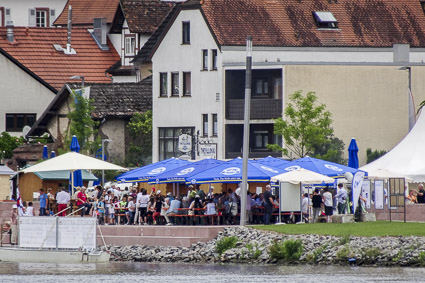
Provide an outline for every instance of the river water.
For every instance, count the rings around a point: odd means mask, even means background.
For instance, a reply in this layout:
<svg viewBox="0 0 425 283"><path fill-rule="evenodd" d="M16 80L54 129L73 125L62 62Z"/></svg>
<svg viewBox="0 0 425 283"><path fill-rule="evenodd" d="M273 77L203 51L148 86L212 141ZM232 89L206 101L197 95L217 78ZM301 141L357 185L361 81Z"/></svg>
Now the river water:
<svg viewBox="0 0 425 283"><path fill-rule="evenodd" d="M350 282L425 282L425 268L383 268L339 266L309 266L303 265L295 266L237 265L233 264L221 265L205 264L201 265L193 264L161 264L112 262L103 264L66 264L0 263L0 282L57 282L61 283L70 282L90 283L99 282L153 282L157 283L166 282L172 283L181 282L197 282L201 283L220 282L230 282L234 283L241 282L314 282L337 281L345 283Z"/></svg>

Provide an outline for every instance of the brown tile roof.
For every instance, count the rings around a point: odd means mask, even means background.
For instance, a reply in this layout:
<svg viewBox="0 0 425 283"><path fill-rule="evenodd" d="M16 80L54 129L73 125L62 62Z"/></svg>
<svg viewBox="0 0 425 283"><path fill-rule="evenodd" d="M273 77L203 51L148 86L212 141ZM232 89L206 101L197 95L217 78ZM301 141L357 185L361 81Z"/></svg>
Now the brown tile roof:
<svg viewBox="0 0 425 283"><path fill-rule="evenodd" d="M71 46L78 53L75 55L66 55L62 52L56 51L52 44L59 44L63 47L66 47L67 37L67 28L38 28L14 27L15 44L11 44L6 38L6 29L0 27L0 48L30 71L54 88L58 90L65 84L63 83L70 81L70 77L75 75L84 76L86 82L110 82L110 79L105 77L105 70L115 63L120 57L110 42L108 41L109 51L104 51L100 50L94 39L85 28L72 28L72 35Z"/></svg>
<svg viewBox="0 0 425 283"><path fill-rule="evenodd" d="M162 21L172 9L175 4L171 2L165 2L158 0L121 0L121 6L128 24L129 28L132 33L145 33L152 34L161 23Z"/></svg>
<svg viewBox="0 0 425 283"><path fill-rule="evenodd" d="M68 1L59 17L55 20L54 25L61 26L66 26L68 21L68 8L70 4L72 7L72 24L76 25L93 26L93 18L106 18L107 23L111 23L113 20L117 9L119 4L119 0L68 0Z"/></svg>
<svg viewBox="0 0 425 283"><path fill-rule="evenodd" d="M135 113L142 113L152 109L152 75L137 83L89 83L84 86L90 86L90 97L93 101L93 105L95 109L91 114L94 119L113 118L122 118L126 119L130 117ZM77 89L81 88L81 84L73 83L63 87L33 126L28 134L30 136L35 136L42 135L45 131L50 120L53 119L64 103L69 99L70 89Z"/></svg>
<svg viewBox="0 0 425 283"><path fill-rule="evenodd" d="M219 45L245 45L247 35L253 35L253 44L259 46L309 46L316 47L325 46L388 47L395 43L408 43L414 47L425 47L425 18L419 0L339 0L335 1L323 0L204 0L200 1L189 1L182 5L190 9L201 7L209 24L213 31ZM338 22L338 29L318 29L312 14L313 11L331 11Z"/></svg>

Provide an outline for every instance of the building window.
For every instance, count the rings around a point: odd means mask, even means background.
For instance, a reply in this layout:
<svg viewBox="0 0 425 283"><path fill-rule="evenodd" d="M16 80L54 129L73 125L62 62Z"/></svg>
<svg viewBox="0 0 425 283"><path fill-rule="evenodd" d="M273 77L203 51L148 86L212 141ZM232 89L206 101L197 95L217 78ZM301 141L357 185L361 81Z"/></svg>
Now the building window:
<svg viewBox="0 0 425 283"><path fill-rule="evenodd" d="M208 50L202 50L202 70L208 70Z"/></svg>
<svg viewBox="0 0 425 283"><path fill-rule="evenodd" d="M204 137L207 137L208 135L208 114L202 114L202 132Z"/></svg>
<svg viewBox="0 0 425 283"><path fill-rule="evenodd" d="M182 43L185 44L190 44L190 22L187 21L182 23Z"/></svg>
<svg viewBox="0 0 425 283"><path fill-rule="evenodd" d="M179 74L178 72L175 72L171 73L171 75L172 91L171 95L174 96L179 96Z"/></svg>
<svg viewBox="0 0 425 283"><path fill-rule="evenodd" d="M218 123L217 114L212 114L212 121L213 125L211 126L213 126L212 131L212 136L218 136Z"/></svg>
<svg viewBox="0 0 425 283"><path fill-rule="evenodd" d="M160 96L162 97L166 97L168 93L167 91L168 89L168 78L167 73L160 73Z"/></svg>
<svg viewBox="0 0 425 283"><path fill-rule="evenodd" d="M36 120L36 114L6 114L6 131L11 132L20 132L23 130L24 126L33 126Z"/></svg>
<svg viewBox="0 0 425 283"><path fill-rule="evenodd" d="M127 36L129 37L125 37L125 56L134 56L135 54L136 45L136 41L135 36Z"/></svg>
<svg viewBox="0 0 425 283"><path fill-rule="evenodd" d="M264 79L255 79L254 82L254 96L268 96L269 94L269 85L268 80Z"/></svg>
<svg viewBox="0 0 425 283"><path fill-rule="evenodd" d="M36 8L36 14L35 12L36 22L36 27L48 27L49 25L49 9L47 8Z"/></svg>
<svg viewBox="0 0 425 283"><path fill-rule="evenodd" d="M194 143L194 128L188 127L186 128L159 128L159 160L163 160L174 157L179 157L183 155L190 155L191 159L195 158L193 149ZM192 136L192 151L188 153L183 153L178 150L178 140L180 135L187 134Z"/></svg>
<svg viewBox="0 0 425 283"><path fill-rule="evenodd" d="M191 96L191 73L189 72L183 72L183 95L186 96Z"/></svg>
<svg viewBox="0 0 425 283"><path fill-rule="evenodd" d="M212 52L212 70L217 70L217 49L213 49Z"/></svg>
<svg viewBox="0 0 425 283"><path fill-rule="evenodd" d="M268 139L268 131L254 131L254 148L257 149L267 149Z"/></svg>
<svg viewBox="0 0 425 283"><path fill-rule="evenodd" d="M56 18L55 11L55 9L50 9L50 20L49 18L50 22L50 26L53 26L53 24Z"/></svg>
<svg viewBox="0 0 425 283"><path fill-rule="evenodd" d="M332 13L328 11L314 11L313 14L315 20L318 27L321 28L331 28L333 29L338 28L338 23L336 19Z"/></svg>

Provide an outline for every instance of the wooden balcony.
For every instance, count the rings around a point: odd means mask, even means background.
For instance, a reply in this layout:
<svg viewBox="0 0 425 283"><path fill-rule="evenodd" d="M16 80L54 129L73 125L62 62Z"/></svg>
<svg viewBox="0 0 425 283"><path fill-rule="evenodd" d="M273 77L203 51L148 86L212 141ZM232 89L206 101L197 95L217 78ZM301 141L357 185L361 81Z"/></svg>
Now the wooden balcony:
<svg viewBox="0 0 425 283"><path fill-rule="evenodd" d="M251 99L251 119L273 119L278 118L282 116L282 99ZM233 120L244 120L244 99L230 99L226 101L226 119Z"/></svg>

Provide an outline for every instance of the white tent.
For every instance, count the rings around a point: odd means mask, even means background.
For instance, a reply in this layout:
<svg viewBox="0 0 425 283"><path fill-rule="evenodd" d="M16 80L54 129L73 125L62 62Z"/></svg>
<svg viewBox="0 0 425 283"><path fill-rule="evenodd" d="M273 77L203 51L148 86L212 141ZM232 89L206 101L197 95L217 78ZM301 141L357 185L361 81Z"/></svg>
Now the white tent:
<svg viewBox="0 0 425 283"><path fill-rule="evenodd" d="M128 169L94 158L75 152L68 152L68 153L57 156L56 157L42 162L22 170L22 172L27 173L35 172L58 171L67 170L71 171L80 170L114 170L127 171Z"/></svg>
<svg viewBox="0 0 425 283"><path fill-rule="evenodd" d="M398 173L401 177L405 176L411 178L415 182L425 182L425 148L424 144L425 138L425 116L421 113L413 129L406 135L404 139L389 152L380 158L358 169L365 171L375 171L379 169L383 169Z"/></svg>
<svg viewBox="0 0 425 283"><path fill-rule="evenodd" d="M309 170L302 168L299 169L293 170L288 172L277 175L271 178L272 183L273 182L287 182L293 184L297 184L301 183L306 184L319 184L323 182L328 183L333 183L334 179L329 177Z"/></svg>

